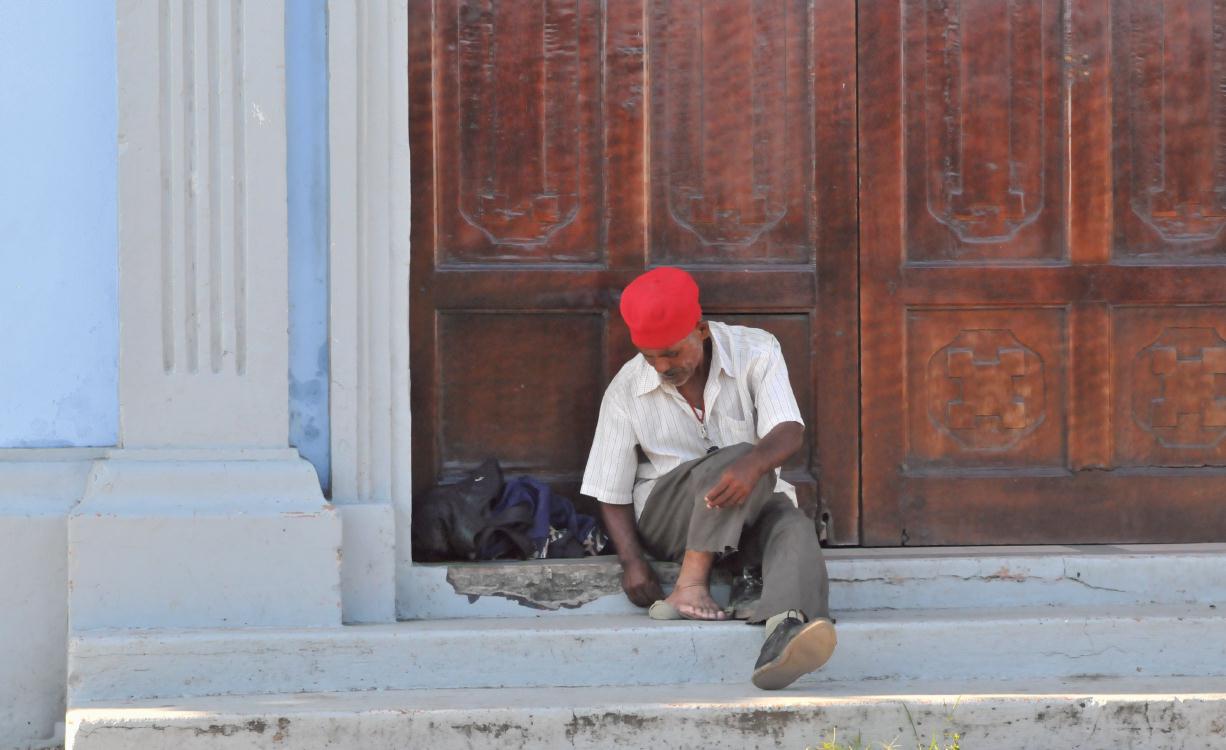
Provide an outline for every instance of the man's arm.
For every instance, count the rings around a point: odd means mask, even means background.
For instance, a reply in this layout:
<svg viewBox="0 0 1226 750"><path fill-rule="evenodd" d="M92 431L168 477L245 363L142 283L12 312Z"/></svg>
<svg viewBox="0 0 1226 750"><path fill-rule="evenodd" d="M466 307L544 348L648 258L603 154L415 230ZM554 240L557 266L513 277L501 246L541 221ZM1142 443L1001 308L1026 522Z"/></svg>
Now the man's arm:
<svg viewBox="0 0 1226 750"><path fill-rule="evenodd" d="M644 555L638 535L633 505L601 503L601 514L605 529L617 551L622 568L622 586L627 596L636 606L647 607L664 596L657 577Z"/></svg>
<svg viewBox="0 0 1226 750"><path fill-rule="evenodd" d="M754 446L753 450L728 466L706 497L707 505L712 508L735 507L745 502L751 490L761 477L780 466L803 445L804 429L803 424L788 421L779 423Z"/></svg>
<svg viewBox="0 0 1226 750"><path fill-rule="evenodd" d="M610 387L603 398L596 431L580 492L599 499L604 527L618 553L623 570L622 585L628 598L636 605L646 607L663 597L657 578L644 556L638 535L632 500L632 491L637 465L635 433L625 410Z"/></svg>

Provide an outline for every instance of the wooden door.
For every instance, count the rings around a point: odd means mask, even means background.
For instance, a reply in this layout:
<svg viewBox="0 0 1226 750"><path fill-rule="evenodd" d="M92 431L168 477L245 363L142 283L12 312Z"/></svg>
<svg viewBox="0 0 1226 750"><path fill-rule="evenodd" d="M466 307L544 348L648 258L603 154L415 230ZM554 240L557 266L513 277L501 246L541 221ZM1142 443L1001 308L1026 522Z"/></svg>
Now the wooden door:
<svg viewBox="0 0 1226 750"><path fill-rule="evenodd" d="M1226 13L1212 0L861 0L859 11L864 527L864 542L875 545L1218 540L1226 530L1226 122Z"/></svg>
<svg viewBox="0 0 1226 750"><path fill-rule="evenodd" d="M766 328L779 336L808 425L806 448L785 469L810 513L827 512L830 542L858 542L858 441L854 5L850 0L545 0L410 0L410 78L413 199L411 288L413 483L418 490L495 455L511 473L532 473L574 493L589 449L604 386L634 351L617 311L619 289L653 265L679 265L696 275L709 317Z"/></svg>

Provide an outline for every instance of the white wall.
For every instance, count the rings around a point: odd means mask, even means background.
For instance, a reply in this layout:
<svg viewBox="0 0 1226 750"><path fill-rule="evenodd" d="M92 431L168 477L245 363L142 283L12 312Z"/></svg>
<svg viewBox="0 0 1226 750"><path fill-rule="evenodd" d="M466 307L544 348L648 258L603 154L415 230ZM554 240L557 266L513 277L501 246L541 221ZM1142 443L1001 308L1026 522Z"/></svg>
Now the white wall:
<svg viewBox="0 0 1226 750"><path fill-rule="evenodd" d="M0 377L0 447L106 446L115 444L118 418L117 369L116 81L114 1L0 0L0 170L0 330L4 330L4 360Z"/></svg>

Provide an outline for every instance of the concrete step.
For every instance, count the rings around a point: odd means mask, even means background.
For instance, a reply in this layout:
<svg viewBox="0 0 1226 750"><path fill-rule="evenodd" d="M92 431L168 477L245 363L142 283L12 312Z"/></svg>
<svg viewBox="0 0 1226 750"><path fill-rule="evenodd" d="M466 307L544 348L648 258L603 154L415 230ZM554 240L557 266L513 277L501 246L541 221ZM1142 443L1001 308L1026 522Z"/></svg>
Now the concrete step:
<svg viewBox="0 0 1226 750"><path fill-rule="evenodd" d="M67 714L67 750L272 750L452 748L536 749L663 748L703 750L812 747L827 739L861 742L863 747L927 748L934 738L943 749L957 732L962 748L1189 749L1226 747L1226 686L1221 678L1135 678L1002 681L826 683L763 694L744 684L558 689L436 690L232 696L174 701L122 702L74 707Z"/></svg>
<svg viewBox="0 0 1226 750"><path fill-rule="evenodd" d="M98 701L227 694L467 688L661 685L682 681L737 684L747 680L762 640L762 629L741 623L655 622L638 615L405 622L394 625L297 630L265 629L103 632L75 636L69 643L69 706ZM1214 676L1226 669L1226 620L1213 605L852 611L838 617L839 648L825 668L805 679L811 683L875 680L1165 676Z"/></svg>
<svg viewBox="0 0 1226 750"><path fill-rule="evenodd" d="M866 549L829 549L825 551L831 582L831 608L837 612L878 609L1047 606L1078 606L1211 603L1226 605L1226 544L1130 545ZM632 614L637 612L620 591L620 569L614 557L565 560L413 566L405 581L415 618L523 617L550 614ZM666 584L676 577L676 565L657 565Z"/></svg>

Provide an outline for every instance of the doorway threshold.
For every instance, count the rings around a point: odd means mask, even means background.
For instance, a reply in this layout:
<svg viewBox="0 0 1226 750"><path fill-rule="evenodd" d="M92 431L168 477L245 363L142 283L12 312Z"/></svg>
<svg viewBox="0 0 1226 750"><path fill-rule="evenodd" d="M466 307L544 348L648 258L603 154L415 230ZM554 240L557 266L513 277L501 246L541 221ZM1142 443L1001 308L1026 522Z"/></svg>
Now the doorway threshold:
<svg viewBox="0 0 1226 750"><path fill-rule="evenodd" d="M968 607L1131 605L1226 601L1226 543L1144 545L1146 544L903 548L824 548L831 585L831 611ZM613 555L578 559L415 564L410 570L402 619L548 616L574 614L628 614L643 612L622 595L619 563ZM719 571L712 583L713 594L722 602L728 596L732 575ZM666 589L675 581L679 566L673 563L652 563Z"/></svg>

